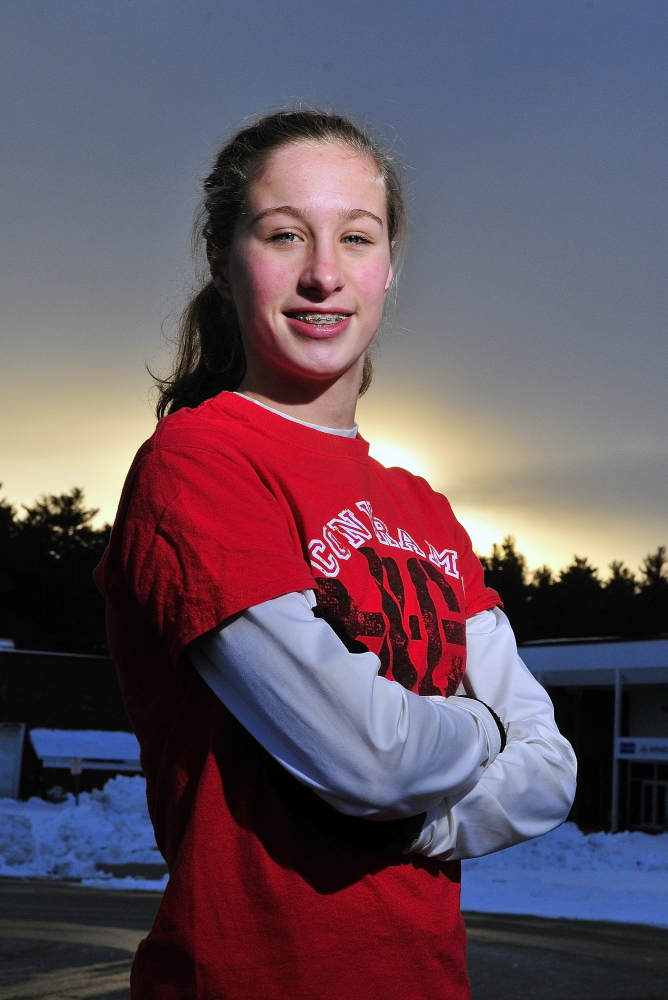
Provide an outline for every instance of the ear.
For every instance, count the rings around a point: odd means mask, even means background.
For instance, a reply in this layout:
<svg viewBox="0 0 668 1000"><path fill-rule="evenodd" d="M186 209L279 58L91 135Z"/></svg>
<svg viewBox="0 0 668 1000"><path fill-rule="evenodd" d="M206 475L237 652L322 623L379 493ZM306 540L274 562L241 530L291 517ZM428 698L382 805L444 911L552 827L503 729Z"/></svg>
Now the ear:
<svg viewBox="0 0 668 1000"><path fill-rule="evenodd" d="M387 292L392 282L393 278L393 269L391 263L384 291ZM395 241L391 241L390 247L391 252L395 246Z"/></svg>
<svg viewBox="0 0 668 1000"><path fill-rule="evenodd" d="M222 298L228 301L232 301L232 293L227 274L227 256L216 248L207 240L206 247L206 251L212 282Z"/></svg>

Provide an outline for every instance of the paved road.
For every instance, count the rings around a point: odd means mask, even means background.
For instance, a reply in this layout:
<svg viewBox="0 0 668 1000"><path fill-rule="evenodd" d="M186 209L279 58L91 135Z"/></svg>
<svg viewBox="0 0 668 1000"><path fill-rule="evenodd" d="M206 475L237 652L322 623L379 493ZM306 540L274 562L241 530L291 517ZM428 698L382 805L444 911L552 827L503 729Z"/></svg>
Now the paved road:
<svg viewBox="0 0 668 1000"><path fill-rule="evenodd" d="M0 1000L127 1000L131 955L151 922L159 901L159 894L124 891L87 889L66 884L0 880ZM643 926L540 919L527 917L467 914L471 976L474 1000L666 1000L668 996L668 932Z"/></svg>
<svg viewBox="0 0 668 1000"><path fill-rule="evenodd" d="M506 915L469 914L465 914L469 938L469 966L474 1000L668 1000L668 931L641 925L635 925L547 919Z"/></svg>

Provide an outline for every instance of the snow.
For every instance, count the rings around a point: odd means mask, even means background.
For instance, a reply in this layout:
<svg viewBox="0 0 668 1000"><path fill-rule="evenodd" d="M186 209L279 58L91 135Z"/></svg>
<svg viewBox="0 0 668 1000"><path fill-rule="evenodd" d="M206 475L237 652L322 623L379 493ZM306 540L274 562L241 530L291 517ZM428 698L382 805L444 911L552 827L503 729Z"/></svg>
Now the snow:
<svg viewBox="0 0 668 1000"><path fill-rule="evenodd" d="M35 797L23 803L10 799L0 799L0 876L83 880L84 884L128 887L126 879L115 879L99 869L97 865L140 864L161 864L163 860L158 851L147 811L145 781L143 777L117 776L106 783L104 790L80 794L78 807L72 794L64 802L55 804ZM167 877L157 880L131 879L131 885L148 889L164 889Z"/></svg>
<svg viewBox="0 0 668 1000"><path fill-rule="evenodd" d="M464 862L462 866L462 909L481 912L527 914L538 916L637 923L668 927L668 833L653 835L635 832L582 834L573 823L567 823L547 835L487 857Z"/></svg>
<svg viewBox="0 0 668 1000"><path fill-rule="evenodd" d="M572 824L566 824L547 836L485 858L464 862L462 880L462 908L466 910L639 923L668 927L668 833L653 836L641 833L583 834ZM0 876L76 880L87 886L130 889L163 890L167 878L112 877L97 866L161 864L162 859L156 847L147 811L144 777L117 776L106 783L104 790L81 794L78 808L72 796L58 805L35 798L25 802L0 798Z"/></svg>
<svg viewBox="0 0 668 1000"><path fill-rule="evenodd" d="M35 728L30 731L30 738L38 758L76 758L100 760L129 760L139 762L139 745L136 737L132 733L116 731L80 730L60 730Z"/></svg>

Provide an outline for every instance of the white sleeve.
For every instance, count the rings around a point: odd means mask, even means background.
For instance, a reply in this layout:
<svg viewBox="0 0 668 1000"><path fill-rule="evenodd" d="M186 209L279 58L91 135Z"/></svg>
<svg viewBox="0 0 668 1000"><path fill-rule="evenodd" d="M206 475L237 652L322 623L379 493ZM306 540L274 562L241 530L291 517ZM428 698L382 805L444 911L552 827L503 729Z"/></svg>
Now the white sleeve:
<svg viewBox="0 0 668 1000"><path fill-rule="evenodd" d="M316 601L312 591L288 594L246 610L237 618L190 644L187 655L208 685L238 720L284 768L342 813L380 821L418 815L448 796L459 795L473 788L500 751L500 734L491 713L478 702L462 697L420 697L378 674L380 662L373 652L350 653L328 624L314 616L311 610Z"/></svg>
<svg viewBox="0 0 668 1000"><path fill-rule="evenodd" d="M420 835L409 849L425 855L457 860L482 856L547 833L566 820L575 793L576 761L572 748L556 727L550 698L520 659L511 627L504 612L496 609L475 616L467 623L467 648L466 689L494 709L507 727L507 743L505 749L487 769L475 787L468 792L447 796L429 810Z"/></svg>

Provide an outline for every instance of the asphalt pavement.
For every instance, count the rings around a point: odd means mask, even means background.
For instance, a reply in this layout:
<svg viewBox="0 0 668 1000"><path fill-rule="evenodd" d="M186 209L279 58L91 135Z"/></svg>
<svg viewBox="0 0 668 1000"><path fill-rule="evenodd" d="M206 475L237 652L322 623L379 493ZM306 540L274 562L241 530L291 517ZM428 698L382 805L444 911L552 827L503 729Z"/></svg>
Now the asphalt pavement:
<svg viewBox="0 0 668 1000"><path fill-rule="evenodd" d="M69 884L0 879L0 1000L129 1000L129 973L133 951L150 926L161 897L156 893L94 889ZM465 915L469 933L469 964L474 1000L668 1000L668 931L644 926L469 913Z"/></svg>

